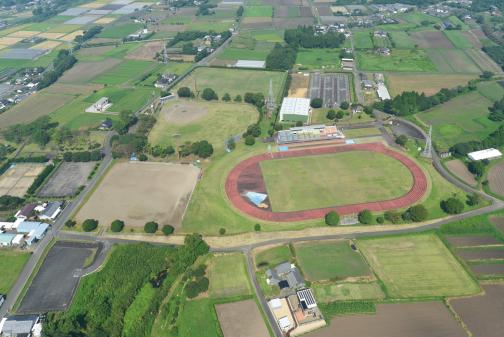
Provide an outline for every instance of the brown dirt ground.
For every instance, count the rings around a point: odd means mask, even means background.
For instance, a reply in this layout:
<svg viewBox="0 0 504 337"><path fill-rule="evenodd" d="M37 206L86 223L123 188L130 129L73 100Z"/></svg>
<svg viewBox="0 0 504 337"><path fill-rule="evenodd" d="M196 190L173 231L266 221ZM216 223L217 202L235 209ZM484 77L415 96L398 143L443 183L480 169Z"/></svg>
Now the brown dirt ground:
<svg viewBox="0 0 504 337"><path fill-rule="evenodd" d="M474 260L497 259L504 259L504 249L501 247L492 247L494 248L476 249L478 250L470 249L461 249L457 251L457 255L461 257L462 259L467 260Z"/></svg>
<svg viewBox="0 0 504 337"><path fill-rule="evenodd" d="M489 187L491 191L502 196L504 196L504 160L491 167L490 172L489 170L488 177Z"/></svg>
<svg viewBox="0 0 504 337"><path fill-rule="evenodd" d="M281 29L290 28L294 28L300 25L303 26L308 26L313 24L313 19L310 15L310 17L287 18L276 18L273 20L273 24L276 28Z"/></svg>
<svg viewBox="0 0 504 337"><path fill-rule="evenodd" d="M287 6L276 6L274 10L274 17L289 17L289 13L288 8Z"/></svg>
<svg viewBox="0 0 504 337"><path fill-rule="evenodd" d="M72 95L87 95L91 94L95 90L103 89L103 85L97 84L75 84L65 83L65 84L57 82L46 89L46 92L55 94Z"/></svg>
<svg viewBox="0 0 504 337"><path fill-rule="evenodd" d="M262 316L254 299L247 300L238 302L215 305L220 324L224 337L268 337L269 333Z"/></svg>
<svg viewBox="0 0 504 337"><path fill-rule="evenodd" d="M41 173L46 164L24 163L22 164L17 164L13 167L9 168L0 178L0 196L5 195L9 195L19 197L23 197L37 176Z"/></svg>
<svg viewBox="0 0 504 337"><path fill-rule="evenodd" d="M454 159L446 162L446 165L450 172L460 179L461 180L471 186L475 186L477 185L477 181L475 180L474 175L470 173L466 166L462 161L458 159Z"/></svg>
<svg viewBox="0 0 504 337"><path fill-rule="evenodd" d="M126 55L126 59L143 60L151 61L155 58L156 53L162 51L165 41L151 41L153 42L148 42L142 45L134 50L130 53Z"/></svg>
<svg viewBox="0 0 504 337"><path fill-rule="evenodd" d="M422 92L428 95L433 95L443 88L453 88L459 85L466 85L469 80L476 78L476 75L458 74L404 74L392 73L387 75L387 81L392 95L394 96L400 94L405 91L413 91Z"/></svg>
<svg viewBox="0 0 504 337"><path fill-rule="evenodd" d="M453 44L450 41L444 34L443 32L435 31L428 31L424 32L417 32L411 33L414 42L419 45L420 48L454 48Z"/></svg>
<svg viewBox="0 0 504 337"><path fill-rule="evenodd" d="M377 304L377 313L374 315L359 315L343 316L332 319L329 327L318 330L312 333L306 334L307 337L353 337L357 336L374 337L464 337L468 336L442 302L421 302L419 303L389 304Z"/></svg>
<svg viewBox="0 0 504 337"><path fill-rule="evenodd" d="M465 51L468 56L482 69L486 71L490 71L496 73L502 73L502 70L499 65L498 65L485 53L481 50L473 49L469 49Z"/></svg>
<svg viewBox="0 0 504 337"><path fill-rule="evenodd" d="M482 45L476 33L475 34L474 30L465 32L462 33L475 48L480 49L481 49Z"/></svg>
<svg viewBox="0 0 504 337"><path fill-rule="evenodd" d="M478 264L472 265L470 267L473 272L477 275L479 276L490 275L495 275L504 276L504 264L486 263L487 264L483 263L482 264Z"/></svg>
<svg viewBox="0 0 504 337"><path fill-rule="evenodd" d="M121 162L114 165L86 203L78 212L76 219L79 223L89 218L97 219L102 226L108 226L113 220L118 219L125 221L126 226L141 227L148 221L156 221L161 226L168 224L179 227L188 202L197 180L199 173L199 169L191 165L183 165L163 163L143 162Z"/></svg>
<svg viewBox="0 0 504 337"><path fill-rule="evenodd" d="M312 17L313 15L312 11L310 7L304 6L305 7L300 7L300 16L303 17Z"/></svg>
<svg viewBox="0 0 504 337"><path fill-rule="evenodd" d="M332 16L333 14L332 10L331 9L329 6L317 6L316 8L320 16Z"/></svg>
<svg viewBox="0 0 504 337"><path fill-rule="evenodd" d="M504 303L502 300L504 297L504 284L498 285L484 285L483 287L485 294L481 296L477 296L469 298L457 299L449 301L452 307L466 325L468 329L472 332L473 336L490 337L501 337L504 330Z"/></svg>
<svg viewBox="0 0 504 337"><path fill-rule="evenodd" d="M98 56L115 48L114 46L98 46L100 47L82 48L78 51L78 53L79 55L84 56Z"/></svg>
<svg viewBox="0 0 504 337"><path fill-rule="evenodd" d="M293 75L292 73L292 78L289 90L288 96L291 97L297 97L302 98L307 97L308 88L309 84L309 76L304 76L304 74L302 74L294 73Z"/></svg>
<svg viewBox="0 0 504 337"><path fill-rule="evenodd" d="M188 101L180 101L180 102L166 106L163 105L162 112L166 121L175 124L188 124L195 121L199 120L207 115L208 111L204 106Z"/></svg>
<svg viewBox="0 0 504 337"><path fill-rule="evenodd" d="M495 218L491 218L491 222L504 234L504 217L493 217Z"/></svg>
<svg viewBox="0 0 504 337"><path fill-rule="evenodd" d="M498 245L503 243L499 241L494 237L489 235L476 236L472 236L468 235L466 236L447 236L446 239L449 243L456 247L484 246L485 245Z"/></svg>
<svg viewBox="0 0 504 337"><path fill-rule="evenodd" d="M120 63L121 63L121 60L112 58L107 59L102 61L92 62L80 62L69 70L61 77L60 81L64 83L87 83L95 77L102 74L107 71L111 69Z"/></svg>

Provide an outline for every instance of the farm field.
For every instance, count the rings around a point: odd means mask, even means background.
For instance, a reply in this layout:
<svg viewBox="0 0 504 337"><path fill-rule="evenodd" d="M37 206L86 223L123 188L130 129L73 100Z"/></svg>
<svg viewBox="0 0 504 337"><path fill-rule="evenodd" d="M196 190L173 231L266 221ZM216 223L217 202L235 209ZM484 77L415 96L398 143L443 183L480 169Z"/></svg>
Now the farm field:
<svg viewBox="0 0 504 337"><path fill-rule="evenodd" d="M474 175L470 173L466 166L461 160L457 159L452 159L454 160L447 161L445 164L451 173L464 182L469 185L473 187L477 185L477 181L475 180Z"/></svg>
<svg viewBox="0 0 504 337"><path fill-rule="evenodd" d="M435 234L426 234L367 239L358 240L358 245L375 272L385 285L388 295L393 298L417 298L471 295L479 292L479 287L467 273Z"/></svg>
<svg viewBox="0 0 504 337"><path fill-rule="evenodd" d="M373 41L370 35L370 31L355 31L353 35L353 39L355 44L355 48L358 49L373 49L374 47Z"/></svg>
<svg viewBox="0 0 504 337"><path fill-rule="evenodd" d="M426 112L418 113L417 118L424 122L433 125L433 139L441 150L445 150L456 143L473 140L481 140L498 128L498 124L487 119L488 112L488 108L493 103L475 91L470 93L459 96Z"/></svg>
<svg viewBox="0 0 504 337"><path fill-rule="evenodd" d="M413 183L411 173L402 163L383 154L372 152L364 153L369 160L364 163L361 159L364 154L360 151L325 155L298 157L261 161L260 165L273 211L278 212L311 209L390 199L402 196L409 191ZM382 170L374 170L377 164ZM341 172L336 177L332 172Z"/></svg>
<svg viewBox="0 0 504 337"><path fill-rule="evenodd" d="M313 286L314 294L317 300L322 303L329 303L335 301L362 300L384 299L385 295L377 282L372 282L370 283L316 283L311 286Z"/></svg>
<svg viewBox="0 0 504 337"><path fill-rule="evenodd" d="M201 299L185 302L181 308L179 318L177 324L179 327L178 332L178 336L183 337L191 337L195 336L208 337L222 337L222 334L214 304L213 300L207 298L205 299Z"/></svg>
<svg viewBox="0 0 504 337"><path fill-rule="evenodd" d="M409 50L393 49L390 56L382 56L377 54L373 51L357 51L356 54L358 69L364 71L385 71L408 72L431 72L436 70L435 66L423 50Z"/></svg>
<svg viewBox="0 0 504 337"><path fill-rule="evenodd" d="M401 31L390 31L388 33L391 39L395 44L395 48L402 49L413 49L415 44L414 43L408 33Z"/></svg>
<svg viewBox="0 0 504 337"><path fill-rule="evenodd" d="M489 71L493 72L497 74L502 74L502 68L497 64L485 53L481 50L477 49L468 49L464 52L484 71Z"/></svg>
<svg viewBox="0 0 504 337"><path fill-rule="evenodd" d="M297 261L306 278L311 281L318 281L336 279L344 279L350 277L355 277L370 276L371 272L369 268L359 252L353 251L348 241L330 242L319 242L296 244L295 247Z"/></svg>
<svg viewBox="0 0 504 337"><path fill-rule="evenodd" d="M124 23L120 24L119 23L115 24L106 26L104 30L96 37L102 38L121 39L126 36L135 32L143 28L142 24L132 23Z"/></svg>
<svg viewBox="0 0 504 337"><path fill-rule="evenodd" d="M418 48L427 49L450 49L454 47L447 35L442 32L438 31L424 31L420 32L415 32L411 33L412 41L420 47Z"/></svg>
<svg viewBox="0 0 504 337"><path fill-rule="evenodd" d="M478 92L482 95L488 99L492 101L498 101L504 97L504 87L501 85L496 81L488 81L484 82L480 82L477 86Z"/></svg>
<svg viewBox="0 0 504 337"><path fill-rule="evenodd" d="M193 142L203 140L207 140L217 149L223 149L225 145L224 142L232 136L239 135L245 131L248 125L257 122L258 116L258 112L252 105L233 103L209 102L204 101L184 100L173 100L164 104L157 121L149 136L149 141L153 144L171 145L175 146L184 144L187 140Z"/></svg>
<svg viewBox="0 0 504 337"><path fill-rule="evenodd" d="M140 77L146 73L154 67L155 63L146 61L131 60L127 60L122 62L118 65L106 72L101 75L96 77L92 82L102 84L113 85L122 84Z"/></svg>
<svg viewBox="0 0 504 337"><path fill-rule="evenodd" d="M210 281L209 293L212 298L220 298L251 295L251 287L249 283L246 267L245 256L240 253L234 253L230 254L215 254L208 264L207 271L208 277Z"/></svg>
<svg viewBox="0 0 504 337"><path fill-rule="evenodd" d="M23 197L39 174L44 170L46 164L32 163L19 163L12 166L0 176L0 196L7 195L18 197Z"/></svg>
<svg viewBox="0 0 504 337"><path fill-rule="evenodd" d="M157 221L161 226L169 224L175 227L180 226L188 200L197 180L200 170L194 166L163 163L139 163L119 162L112 167L88 200L77 213L76 220L80 223L90 218L99 220L100 224L107 227L116 219L124 221L126 226L137 227L143 227L147 221ZM150 195L149 199L144 198L146 193ZM161 179L165 184L158 185Z"/></svg>
<svg viewBox="0 0 504 337"><path fill-rule="evenodd" d="M0 294L8 294L11 288L18 278L19 275L23 269L30 256L28 252L13 251L7 250L0 250L0 267L3 272L0 277Z"/></svg>
<svg viewBox="0 0 504 337"><path fill-rule="evenodd" d="M481 72L480 68L473 61L463 50L459 49L427 49L427 53L430 59L435 65L437 69L440 73L472 73L477 74Z"/></svg>
<svg viewBox="0 0 504 337"><path fill-rule="evenodd" d="M251 337L269 337L270 335L260 312L255 301L253 299L232 303L218 304L215 307L223 334L226 337L230 336ZM246 322L244 321L243 317L246 317Z"/></svg>
<svg viewBox="0 0 504 337"><path fill-rule="evenodd" d="M339 49L318 49L300 49L297 54L296 63L300 68L307 69L312 69L339 70L340 66Z"/></svg>
<svg viewBox="0 0 504 337"><path fill-rule="evenodd" d="M468 49L473 48L473 46L470 42L465 36L464 34L459 31L455 30L445 30L444 33L456 48L464 49Z"/></svg>
<svg viewBox="0 0 504 337"><path fill-rule="evenodd" d="M392 96L398 95L405 91L413 91L422 92L428 95L433 95L443 88L454 88L460 85L466 85L468 81L476 78L476 75L468 74L423 74L389 73L386 77L389 90Z"/></svg>
<svg viewBox="0 0 504 337"><path fill-rule="evenodd" d="M245 93L249 92L254 93L263 93L267 98L269 89L269 81L272 80L273 88L275 95L278 96L282 89L286 78L286 74L281 72L250 70L229 69L215 68L205 68L201 67L196 69L188 76L178 83L175 90L181 87L188 87L195 92L195 82L199 92L206 88L212 88L218 94L219 98L227 92L234 98L237 94L243 97Z"/></svg>
<svg viewBox="0 0 504 337"><path fill-rule="evenodd" d="M60 78L60 82L67 83L86 83L118 66L121 62L121 60L112 58L108 58L100 61L79 62L73 67L69 70Z"/></svg>
<svg viewBox="0 0 504 337"><path fill-rule="evenodd" d="M273 10L272 6L263 5L259 6L253 5L255 6L246 6L244 14L244 17L272 17L273 15Z"/></svg>
<svg viewBox="0 0 504 337"><path fill-rule="evenodd" d="M107 111L108 114L113 112L118 113L124 110L130 110L135 112L144 106L152 96L152 93L155 89L143 87L130 88L118 87L106 87L95 92L83 99L87 107L99 100L102 97L108 97L112 105Z"/></svg>
<svg viewBox="0 0 504 337"><path fill-rule="evenodd" d="M500 161L500 162L492 166L489 171L487 177L487 179L489 183L489 187L492 192L502 196L504 196L504 161Z"/></svg>

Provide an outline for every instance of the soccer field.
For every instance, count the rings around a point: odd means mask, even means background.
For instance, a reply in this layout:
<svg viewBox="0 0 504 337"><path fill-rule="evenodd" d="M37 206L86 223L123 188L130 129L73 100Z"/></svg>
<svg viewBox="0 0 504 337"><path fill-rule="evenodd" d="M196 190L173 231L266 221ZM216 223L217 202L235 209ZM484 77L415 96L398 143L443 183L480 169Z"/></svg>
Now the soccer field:
<svg viewBox="0 0 504 337"><path fill-rule="evenodd" d="M407 193L413 185L413 179L409 170L400 162L386 155L376 152L357 151L332 154L300 157L261 161L260 165L273 211L281 212L312 209L353 204L397 198Z"/></svg>

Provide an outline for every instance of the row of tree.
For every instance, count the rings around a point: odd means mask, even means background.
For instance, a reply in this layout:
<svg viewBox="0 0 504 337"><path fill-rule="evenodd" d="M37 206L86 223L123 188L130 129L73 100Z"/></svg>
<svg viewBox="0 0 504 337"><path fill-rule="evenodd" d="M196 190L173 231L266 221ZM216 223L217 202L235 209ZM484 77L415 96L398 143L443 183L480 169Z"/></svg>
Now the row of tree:
<svg viewBox="0 0 504 337"><path fill-rule="evenodd" d="M57 57L53 61L53 69L45 72L41 80L37 86L38 90L45 88L57 81L60 76L62 76L65 71L73 67L77 60L74 55L71 54L69 50L65 49L61 49L58 53Z"/></svg>
<svg viewBox="0 0 504 337"><path fill-rule="evenodd" d="M284 41L289 45L294 48L302 47L303 48L338 48L344 43L345 39L345 35L341 33L335 32L328 32L324 34L317 34L312 26L299 26L294 29L289 29L285 30L284 37Z"/></svg>
<svg viewBox="0 0 504 337"><path fill-rule="evenodd" d="M101 160L103 156L101 152L102 151L96 150L94 151L86 151L70 152L68 151L63 154L63 160L66 162L82 162L97 161Z"/></svg>

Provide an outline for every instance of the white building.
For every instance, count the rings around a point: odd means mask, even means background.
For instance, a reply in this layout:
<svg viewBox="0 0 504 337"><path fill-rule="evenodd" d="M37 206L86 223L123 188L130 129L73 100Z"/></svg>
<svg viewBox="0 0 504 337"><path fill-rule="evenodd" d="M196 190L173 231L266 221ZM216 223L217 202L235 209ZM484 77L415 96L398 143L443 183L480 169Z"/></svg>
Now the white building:
<svg viewBox="0 0 504 337"><path fill-rule="evenodd" d="M92 113L102 112L106 111L112 104L109 101L108 97L102 97L95 103L89 107L84 111Z"/></svg>
<svg viewBox="0 0 504 337"><path fill-rule="evenodd" d="M377 88L377 94L378 96L382 101L391 99L391 97L387 88L384 83L378 83Z"/></svg>
<svg viewBox="0 0 504 337"><path fill-rule="evenodd" d="M304 98L284 97L280 111L280 121L288 121L295 122L300 121L305 122L308 120L311 110L310 103L310 99Z"/></svg>
<svg viewBox="0 0 504 337"><path fill-rule="evenodd" d="M490 160L502 157L502 153L498 150L494 148L488 148L490 149L486 149L469 153L468 152L468 156L471 160L475 161L486 160Z"/></svg>

